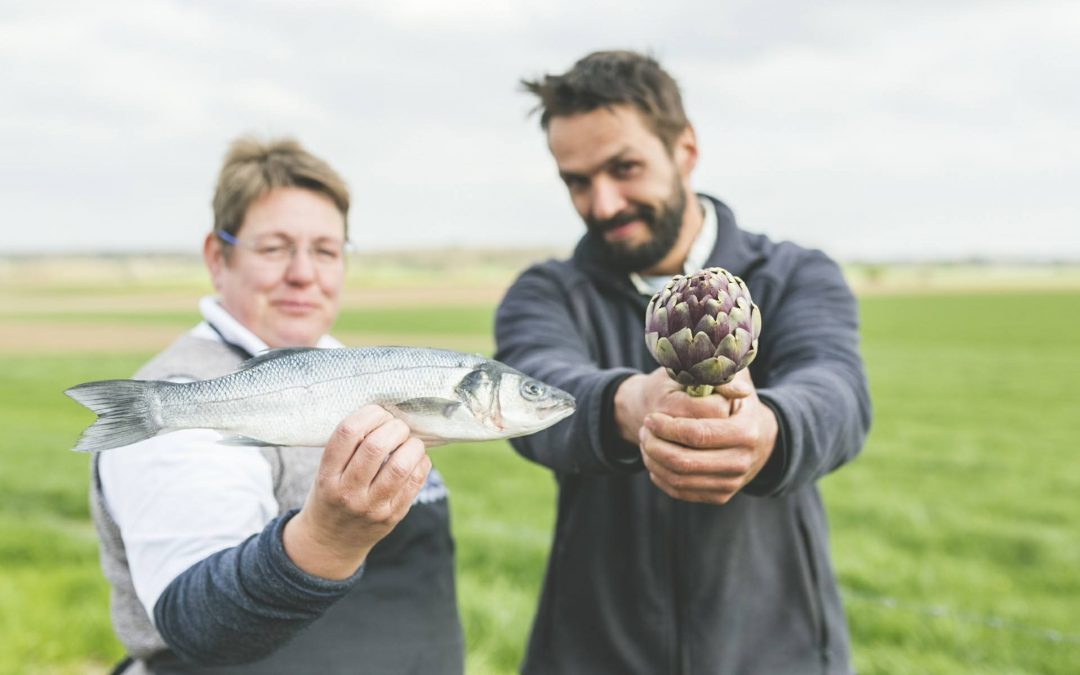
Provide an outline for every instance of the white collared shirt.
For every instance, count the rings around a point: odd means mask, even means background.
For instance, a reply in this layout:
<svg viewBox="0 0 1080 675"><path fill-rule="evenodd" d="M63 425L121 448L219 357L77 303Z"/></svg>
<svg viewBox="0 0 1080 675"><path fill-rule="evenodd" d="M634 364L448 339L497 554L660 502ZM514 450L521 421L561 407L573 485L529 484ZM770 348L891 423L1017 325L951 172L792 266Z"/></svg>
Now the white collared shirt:
<svg viewBox="0 0 1080 675"><path fill-rule="evenodd" d="M106 509L120 527L135 591L152 620L155 603L168 585L185 570L213 553L235 546L264 529L267 523L278 515L278 505L274 495L271 469L258 447L236 447L219 444L222 434L212 430L190 429L165 434L100 454L98 468ZM267 350L267 345L238 322L212 296L201 300L198 306L205 320L190 331L191 336L216 341L226 340L254 354ZM341 347L341 343L326 335L318 343L318 347Z"/></svg>
<svg viewBox="0 0 1080 675"><path fill-rule="evenodd" d="M714 204L708 199L704 197L697 197L703 211L703 221L702 226L689 251L683 266L683 275L690 275L704 268L715 247L718 230L717 217ZM671 275L644 276L633 271L629 276L636 289L643 295L651 296L662 289L671 280Z"/></svg>

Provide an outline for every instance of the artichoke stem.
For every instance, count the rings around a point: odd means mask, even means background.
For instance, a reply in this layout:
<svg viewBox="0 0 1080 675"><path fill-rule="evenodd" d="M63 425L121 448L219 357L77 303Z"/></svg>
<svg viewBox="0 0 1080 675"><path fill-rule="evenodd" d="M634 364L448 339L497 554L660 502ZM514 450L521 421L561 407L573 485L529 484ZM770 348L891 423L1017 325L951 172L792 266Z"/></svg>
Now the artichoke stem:
<svg viewBox="0 0 1080 675"><path fill-rule="evenodd" d="M686 388L686 392L691 396L696 397L702 397L710 395L714 391L714 386L705 384L707 385L691 385Z"/></svg>

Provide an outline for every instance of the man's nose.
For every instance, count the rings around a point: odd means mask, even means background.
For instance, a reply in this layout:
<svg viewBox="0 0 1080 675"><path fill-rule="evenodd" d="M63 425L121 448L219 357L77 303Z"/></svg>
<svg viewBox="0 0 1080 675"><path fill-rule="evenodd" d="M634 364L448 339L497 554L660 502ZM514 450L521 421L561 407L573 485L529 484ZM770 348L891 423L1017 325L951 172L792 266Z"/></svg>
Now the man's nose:
<svg viewBox="0 0 1080 675"><path fill-rule="evenodd" d="M609 220L625 210L627 202L617 184L613 181L601 176L596 178L592 191L591 214L593 218L600 221Z"/></svg>

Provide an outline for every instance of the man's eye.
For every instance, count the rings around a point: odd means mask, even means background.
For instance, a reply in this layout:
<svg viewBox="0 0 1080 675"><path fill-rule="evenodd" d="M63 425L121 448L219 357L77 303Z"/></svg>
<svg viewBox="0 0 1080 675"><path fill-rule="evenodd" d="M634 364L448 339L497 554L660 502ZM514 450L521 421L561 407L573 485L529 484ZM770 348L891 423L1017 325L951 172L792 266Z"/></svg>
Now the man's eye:
<svg viewBox="0 0 1080 675"><path fill-rule="evenodd" d="M339 249L331 247L316 247L315 252L316 256L327 261L336 261L342 254Z"/></svg>
<svg viewBox="0 0 1080 675"><path fill-rule="evenodd" d="M612 171L613 175L618 178L627 178L633 176L638 166L638 164L634 162L618 162L613 166Z"/></svg>

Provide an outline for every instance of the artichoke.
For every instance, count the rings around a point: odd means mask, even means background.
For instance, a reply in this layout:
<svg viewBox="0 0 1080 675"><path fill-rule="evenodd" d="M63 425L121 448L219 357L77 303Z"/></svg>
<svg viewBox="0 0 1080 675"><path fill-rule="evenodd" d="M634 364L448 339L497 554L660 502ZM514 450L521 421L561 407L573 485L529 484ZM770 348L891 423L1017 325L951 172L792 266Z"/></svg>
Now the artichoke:
<svg viewBox="0 0 1080 675"><path fill-rule="evenodd" d="M756 355L761 325L761 315L743 281L722 268L716 267L700 271L689 276L675 275L651 300L646 311L645 325L647 346L651 354L691 396L704 396L710 394L714 388L730 381L738 371L749 365Z"/></svg>

